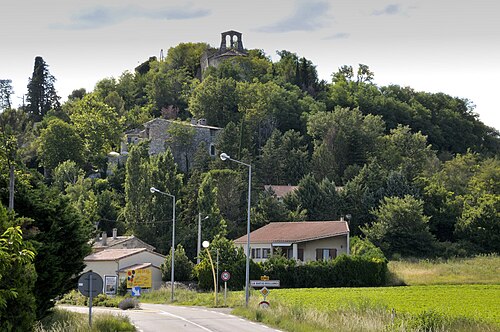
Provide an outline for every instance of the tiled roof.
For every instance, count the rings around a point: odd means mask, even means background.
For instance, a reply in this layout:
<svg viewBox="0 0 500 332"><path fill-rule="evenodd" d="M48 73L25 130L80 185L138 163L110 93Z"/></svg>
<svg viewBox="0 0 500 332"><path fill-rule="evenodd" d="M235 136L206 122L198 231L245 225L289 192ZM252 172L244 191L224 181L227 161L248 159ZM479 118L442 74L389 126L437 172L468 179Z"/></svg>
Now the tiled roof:
<svg viewBox="0 0 500 332"><path fill-rule="evenodd" d="M292 243L308 241L346 234L350 231L347 222L343 221L307 221L305 222L273 222L250 233L250 243L277 243L281 242L285 243L290 242ZM233 241L237 244L242 244L247 242L247 234Z"/></svg>
<svg viewBox="0 0 500 332"><path fill-rule="evenodd" d="M130 236L118 236L115 238L111 237L107 237L105 246L102 245L102 238L101 236L97 242L96 240L93 244L93 247L107 247L115 245L126 241L134 238L134 235Z"/></svg>
<svg viewBox="0 0 500 332"><path fill-rule="evenodd" d="M109 261L121 259L148 250L145 248L137 248L135 249L106 249L92 254L84 258L84 261Z"/></svg>
<svg viewBox="0 0 500 332"><path fill-rule="evenodd" d="M159 269L160 268L156 266L151 263L144 263L140 264L135 264L130 266L124 267L119 270L119 272L126 272L129 270L136 270L151 267Z"/></svg>
<svg viewBox="0 0 500 332"><path fill-rule="evenodd" d="M276 197L281 198L294 191L298 188L298 186L282 185L265 185L265 190L269 190L272 189L272 190L276 195Z"/></svg>

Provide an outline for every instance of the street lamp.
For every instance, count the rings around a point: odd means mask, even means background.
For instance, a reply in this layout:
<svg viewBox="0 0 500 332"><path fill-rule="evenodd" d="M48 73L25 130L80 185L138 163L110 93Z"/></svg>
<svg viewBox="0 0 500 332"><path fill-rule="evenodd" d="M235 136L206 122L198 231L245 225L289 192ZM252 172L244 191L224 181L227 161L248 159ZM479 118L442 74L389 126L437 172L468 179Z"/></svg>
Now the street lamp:
<svg viewBox="0 0 500 332"><path fill-rule="evenodd" d="M211 264L212 274L213 274L214 286L214 303L216 307L217 305L217 290L218 292L217 285L217 281L215 272L214 267L213 261L211 257L210 250L209 252L208 248L210 244L209 241L203 241L203 246L206 250Z"/></svg>
<svg viewBox="0 0 500 332"><path fill-rule="evenodd" d="M248 306L249 300L249 283L250 265L249 260L250 262L250 220L251 188L251 165L231 158L230 156L225 153L220 153L220 157L222 161L230 160L248 167L248 192L247 223L247 250L246 263L245 286L245 300L246 306Z"/></svg>
<svg viewBox="0 0 500 332"><path fill-rule="evenodd" d="M173 200L173 213L172 234L172 238L171 259L171 302L175 301L174 300L174 264L175 242L175 209L176 201L175 196L165 192L163 192L159 190L154 187L151 187L150 190L151 194L158 193L171 197Z"/></svg>
<svg viewBox="0 0 500 332"><path fill-rule="evenodd" d="M198 216L198 232L197 251L197 264L201 263L200 262L201 243L201 221L209 218L209 216L206 216L206 217L202 219L201 217L201 213L199 213Z"/></svg>

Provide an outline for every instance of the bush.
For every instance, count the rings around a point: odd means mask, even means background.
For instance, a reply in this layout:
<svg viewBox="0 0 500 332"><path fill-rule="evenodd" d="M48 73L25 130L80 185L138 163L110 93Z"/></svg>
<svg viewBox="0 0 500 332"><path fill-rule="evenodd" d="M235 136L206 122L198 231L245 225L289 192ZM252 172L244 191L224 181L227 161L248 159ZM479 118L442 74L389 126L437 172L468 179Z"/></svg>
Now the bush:
<svg viewBox="0 0 500 332"><path fill-rule="evenodd" d="M122 279L119 283L119 285L117 289L117 295L123 296L127 294L128 291L127 286L127 281L126 279Z"/></svg>
<svg viewBox="0 0 500 332"><path fill-rule="evenodd" d="M126 298L119 303L118 306L120 309L124 310L138 308L138 302L136 298L128 297L130 298Z"/></svg>
<svg viewBox="0 0 500 332"><path fill-rule="evenodd" d="M180 243L175 250L174 261L175 259L175 272L174 281L189 281L193 279L192 275L193 271L194 263L190 261L186 254L184 249ZM171 281L171 261L172 257L171 252L166 256L165 261L161 266L162 278L163 281Z"/></svg>
<svg viewBox="0 0 500 332"><path fill-rule="evenodd" d="M355 256L342 255L333 260L308 262L302 265L296 265L296 261L283 258L272 258L267 262L261 264L262 272L271 278L280 280L281 287L290 288L317 287L365 287L382 286L387 283L388 275L387 261L384 259L370 258Z"/></svg>
<svg viewBox="0 0 500 332"><path fill-rule="evenodd" d="M102 314L97 316L97 318L94 322L92 327L92 331L107 332L113 332L117 331L124 332L133 332L137 330L131 323L129 318L125 316L116 316L112 314Z"/></svg>

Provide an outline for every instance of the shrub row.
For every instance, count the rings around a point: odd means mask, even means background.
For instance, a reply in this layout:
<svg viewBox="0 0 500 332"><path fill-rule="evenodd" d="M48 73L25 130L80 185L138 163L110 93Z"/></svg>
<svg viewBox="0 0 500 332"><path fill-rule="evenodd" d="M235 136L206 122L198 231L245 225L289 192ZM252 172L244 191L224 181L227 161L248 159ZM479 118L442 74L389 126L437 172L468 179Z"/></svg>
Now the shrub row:
<svg viewBox="0 0 500 332"><path fill-rule="evenodd" d="M250 268L250 279L258 279L263 275L269 276L270 280L280 280L280 287L285 288L331 287L370 287L383 286L387 284L389 274L386 260L372 257L342 255L333 260L309 262L304 264L299 264L294 260L284 258L280 256L274 256L262 264L258 264L251 261ZM236 264L222 268L231 272L231 279L227 287L235 290L242 289L245 284L245 261L241 260ZM207 264L206 268L198 267L198 286L203 290L213 289L213 283L212 272ZM224 283L219 279L220 285Z"/></svg>
<svg viewBox="0 0 500 332"><path fill-rule="evenodd" d="M262 265L262 272L274 280L280 280L281 287L288 288L331 287L365 287L382 286L386 284L388 275L387 261L381 259L342 255L335 259L326 261L320 261L310 262L302 265L298 265L288 260L278 259L274 260L272 259Z"/></svg>

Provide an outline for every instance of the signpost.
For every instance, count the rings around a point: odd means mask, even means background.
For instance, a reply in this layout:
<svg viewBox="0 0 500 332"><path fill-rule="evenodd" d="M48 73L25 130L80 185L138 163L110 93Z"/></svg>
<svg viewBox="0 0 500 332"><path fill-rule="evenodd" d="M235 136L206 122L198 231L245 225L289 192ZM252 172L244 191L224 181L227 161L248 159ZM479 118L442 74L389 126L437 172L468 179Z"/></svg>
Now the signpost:
<svg viewBox="0 0 500 332"><path fill-rule="evenodd" d="M89 325L92 326L92 298L96 296L101 293L102 293L103 289L103 280L99 274L95 273L90 270L81 276L78 281L78 288L82 295L89 297Z"/></svg>
<svg viewBox="0 0 500 332"><path fill-rule="evenodd" d="M270 292L268 288L266 287L274 287L279 288L280 286L280 280L271 280L270 281L269 276L261 276L260 280L251 280L250 282L251 286L256 288L259 287L263 287L260 291L263 296L264 299L259 304L260 307L264 309L269 307L270 305L268 301L266 301L266 298Z"/></svg>
<svg viewBox="0 0 500 332"><path fill-rule="evenodd" d="M227 293L227 282L230 278L231 276L229 272L227 271L225 271L221 273L221 278L224 282L224 305L226 305Z"/></svg>
<svg viewBox="0 0 500 332"><path fill-rule="evenodd" d="M141 294L141 287L137 286L133 286L135 287L132 287L131 291L131 295L134 296L139 297Z"/></svg>
<svg viewBox="0 0 500 332"><path fill-rule="evenodd" d="M251 280L250 282L251 286L256 288L259 287L272 287L279 288L280 286L280 280Z"/></svg>

